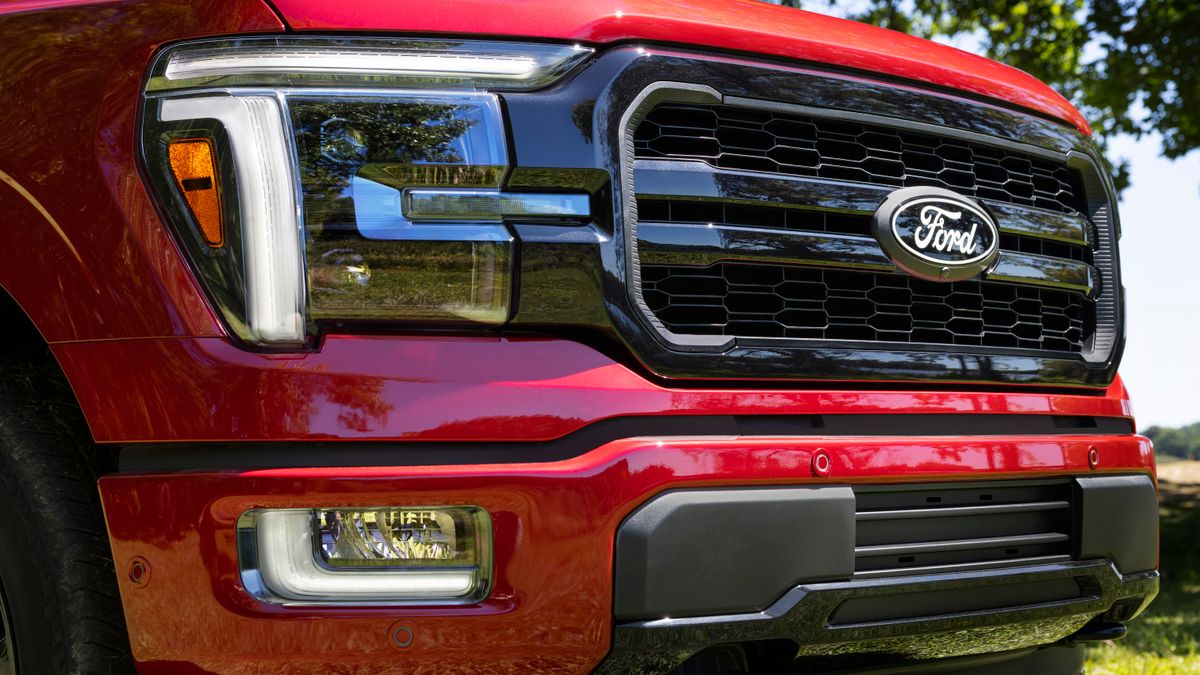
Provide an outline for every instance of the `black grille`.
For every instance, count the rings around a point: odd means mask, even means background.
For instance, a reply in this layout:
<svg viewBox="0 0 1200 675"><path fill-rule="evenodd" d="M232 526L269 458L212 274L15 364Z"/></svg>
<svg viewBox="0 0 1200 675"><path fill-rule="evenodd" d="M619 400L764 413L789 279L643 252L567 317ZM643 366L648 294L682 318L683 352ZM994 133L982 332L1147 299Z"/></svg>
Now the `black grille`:
<svg viewBox="0 0 1200 675"><path fill-rule="evenodd" d="M736 336L921 343L1081 352L1085 336L1090 333L1090 303L1076 293L994 282L965 281L950 283L927 282L907 275L757 264L720 263L707 267L676 265L642 265L643 296L650 310L673 333Z"/></svg>
<svg viewBox="0 0 1200 675"><path fill-rule="evenodd" d="M856 487L856 576L876 576L919 573L952 567L991 567L1070 559L1074 551L1073 484L1065 481L1010 484L980 484Z"/></svg>
<svg viewBox="0 0 1200 675"><path fill-rule="evenodd" d="M663 104L651 110L635 132L635 155L639 158L698 159L717 167L843 180L898 187L913 186L942 186L974 197L1065 212L1081 211L1082 190L1078 173L1055 162L978 143L888 127L724 105Z"/></svg>

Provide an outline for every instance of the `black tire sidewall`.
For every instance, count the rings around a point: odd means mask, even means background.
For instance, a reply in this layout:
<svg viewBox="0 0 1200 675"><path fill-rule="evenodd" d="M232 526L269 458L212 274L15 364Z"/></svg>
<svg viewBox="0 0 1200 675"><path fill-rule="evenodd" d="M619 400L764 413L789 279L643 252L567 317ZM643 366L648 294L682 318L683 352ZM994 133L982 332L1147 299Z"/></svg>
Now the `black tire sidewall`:
<svg viewBox="0 0 1200 675"><path fill-rule="evenodd" d="M61 672L62 657L55 648L55 626L50 615L57 606L50 562L40 545L38 536L27 519L29 515L20 486L11 485L14 474L7 471L0 479L0 581L7 607L9 624L12 633L9 637L10 647L15 653L18 670L22 675L42 673Z"/></svg>

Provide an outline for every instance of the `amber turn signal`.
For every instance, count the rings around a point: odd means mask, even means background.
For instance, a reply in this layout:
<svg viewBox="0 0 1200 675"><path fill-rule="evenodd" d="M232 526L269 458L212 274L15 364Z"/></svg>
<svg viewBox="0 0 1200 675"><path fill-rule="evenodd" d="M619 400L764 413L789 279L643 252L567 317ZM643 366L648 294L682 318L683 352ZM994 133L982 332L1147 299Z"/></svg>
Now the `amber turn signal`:
<svg viewBox="0 0 1200 675"><path fill-rule="evenodd" d="M200 138L172 140L169 145L169 159L172 174L186 201L200 229L202 236L209 246L216 248L224 245L223 217L212 140Z"/></svg>

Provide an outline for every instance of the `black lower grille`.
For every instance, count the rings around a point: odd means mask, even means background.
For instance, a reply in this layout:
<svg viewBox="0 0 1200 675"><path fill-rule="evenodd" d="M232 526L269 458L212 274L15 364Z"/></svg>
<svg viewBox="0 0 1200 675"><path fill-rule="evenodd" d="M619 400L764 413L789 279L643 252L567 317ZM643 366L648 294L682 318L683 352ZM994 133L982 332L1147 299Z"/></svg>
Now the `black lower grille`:
<svg viewBox="0 0 1200 675"><path fill-rule="evenodd" d="M673 333L684 334L870 341L1033 349L1080 353L1094 321L1091 303L1077 293L995 282L965 281L950 283L928 282L905 275L773 265L721 263L706 267L679 265L642 265L643 296L650 310Z"/></svg>
<svg viewBox="0 0 1200 675"><path fill-rule="evenodd" d="M1068 481L975 484L855 487L856 509L856 576L881 576L930 572L947 569L982 568L1071 559L1074 549L1073 485Z"/></svg>

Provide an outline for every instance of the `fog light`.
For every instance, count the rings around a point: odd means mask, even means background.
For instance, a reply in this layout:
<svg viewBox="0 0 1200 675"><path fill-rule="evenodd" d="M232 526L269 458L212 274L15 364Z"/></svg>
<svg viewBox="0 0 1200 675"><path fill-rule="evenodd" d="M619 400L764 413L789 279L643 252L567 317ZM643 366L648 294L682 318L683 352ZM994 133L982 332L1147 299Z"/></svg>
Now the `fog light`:
<svg viewBox="0 0 1200 675"><path fill-rule="evenodd" d="M246 513L239 521L239 552L243 585L260 600L283 604L456 604L476 602L487 596L491 573L491 531L488 513L476 507L384 507L257 510Z"/></svg>

